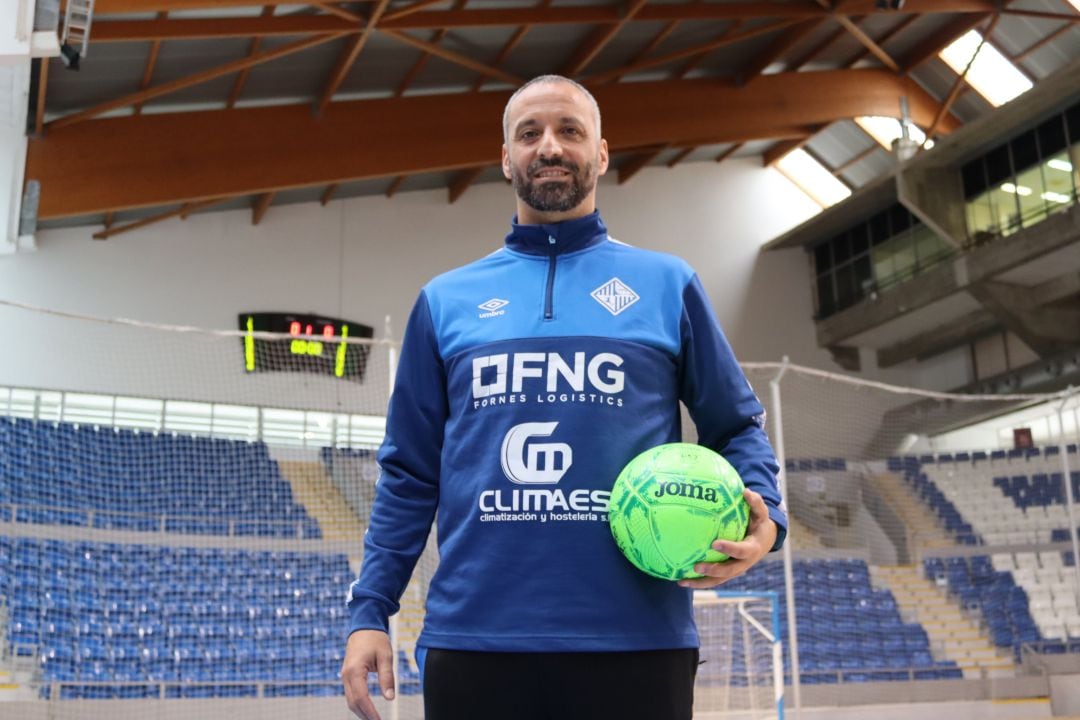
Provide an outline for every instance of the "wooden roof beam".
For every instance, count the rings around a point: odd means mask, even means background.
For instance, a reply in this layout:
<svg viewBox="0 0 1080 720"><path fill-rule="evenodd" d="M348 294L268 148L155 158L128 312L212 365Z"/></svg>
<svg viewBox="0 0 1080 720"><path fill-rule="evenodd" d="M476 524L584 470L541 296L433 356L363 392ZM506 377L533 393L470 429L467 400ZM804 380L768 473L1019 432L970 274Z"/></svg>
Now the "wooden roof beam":
<svg viewBox="0 0 1080 720"><path fill-rule="evenodd" d="M337 63L325 85L321 96L315 107L316 114L320 116L324 113L333 96L341 86L370 37L381 16L390 0L379 0L363 29L360 33L350 38L346 46L340 54Z"/></svg>
<svg viewBox="0 0 1080 720"><path fill-rule="evenodd" d="M426 65L431 56L429 52L422 52L420 56L414 63L395 91L396 96L403 95L408 88ZM445 37L449 31L447 28L440 28L433 33L429 41L432 45L438 45ZM455 0L454 9L461 9L466 4L468 0Z"/></svg>
<svg viewBox="0 0 1080 720"><path fill-rule="evenodd" d="M385 191L386 198L390 198L394 196L400 188L407 176L403 175L398 175L390 184Z"/></svg>
<svg viewBox="0 0 1080 720"><path fill-rule="evenodd" d="M576 49L560 73L567 77L577 77L584 69L602 50L615 36L645 5L648 0L630 0L624 7L620 18L616 23L604 25L595 29L591 35Z"/></svg>
<svg viewBox="0 0 1080 720"><path fill-rule="evenodd" d="M382 29L384 34L401 42L425 51L431 54L488 76L502 80L515 85L519 85L525 82L522 78L472 59L459 53L454 52L437 45L423 41L404 33Z"/></svg>
<svg viewBox="0 0 1080 720"><path fill-rule="evenodd" d="M448 202L451 204L455 203L482 173L486 166L479 166L463 170L456 174L454 178L450 181L448 189Z"/></svg>
<svg viewBox="0 0 1080 720"><path fill-rule="evenodd" d="M156 65L162 42L161 40L154 40L151 44L144 70L143 76L139 88L140 91L147 89L150 85ZM136 115L141 113L143 104L140 102L133 105L133 111ZM165 20L167 16L167 12L160 12L157 17L158 20Z"/></svg>
<svg viewBox="0 0 1080 720"><path fill-rule="evenodd" d="M385 13L384 25L397 29L432 29L450 27L617 23L621 20L619 6L601 2L591 5L557 7L543 13L534 7L487 8L457 11L447 10L423 10L444 0L422 0L410 6ZM639 21L701 20L721 20L779 18L807 19L820 17L829 11L810 3L761 1L711 3L656 3L645 6L634 18ZM887 14L891 15L922 14L990 13L998 9L997 0L907 0L901 11L878 10L875 0L850 0L840 4L837 10L846 14ZM187 10L221 7L221 0L95 0L95 24L105 15ZM294 5L296 0L229 0L228 6Z"/></svg>
<svg viewBox="0 0 1080 720"><path fill-rule="evenodd" d="M333 15L286 15L269 18L253 17L174 18L167 20L111 20L107 13L149 12L166 9L190 9L182 1L173 6L165 0L146 0L146 7L138 7L143 0L129 0L136 9L101 10L111 0L96 0L92 43L223 37L288 36L333 32L358 33L363 29L359 24ZM621 20L616 6L609 5L425 11L401 16L395 13L384 14L378 28L389 30L430 30L472 27L503 27L617 24ZM633 22L666 22L700 20L748 20L766 18L795 21L819 19L827 13L810 5L761 3L690 3L645 5L633 18ZM939 0L930 7L915 0L908 0L902 13L890 13L914 18L921 13L963 13L958 17L981 16L974 24L998 9L991 0ZM871 2L842 6L847 16L880 14ZM230 0L230 5L278 5L277 0ZM758 12L737 10L747 5Z"/></svg>
<svg viewBox="0 0 1080 720"><path fill-rule="evenodd" d="M47 124L50 129L55 130L88 120L111 110L127 107L154 98L163 96L259 64L267 62L337 39L340 35L332 34L307 38L252 56L153 87L64 116Z"/></svg>
<svg viewBox="0 0 1080 720"><path fill-rule="evenodd" d="M678 69L672 73L672 79L681 79L685 77L705 59L716 48L710 43L708 48L694 55ZM716 41L720 41L733 33L738 32L745 23L741 20L737 20L726 26L716 38Z"/></svg>
<svg viewBox="0 0 1080 720"><path fill-rule="evenodd" d="M190 214L197 210L222 202L226 198L217 198L197 202L187 203L178 208L158 214L120 226L108 224L104 230L94 233L92 237L97 240L104 240L110 237L144 227L175 217L180 217L184 219Z"/></svg>
<svg viewBox="0 0 1080 720"><path fill-rule="evenodd" d="M247 78L250 72L250 68L244 68L237 74L230 92L227 102L227 107L230 108L234 107L246 83ZM256 56L261 48L262 37L252 37L249 47L248 57L252 57ZM261 15L263 17L272 17L275 11L275 6L264 6Z"/></svg>
<svg viewBox="0 0 1080 720"><path fill-rule="evenodd" d="M900 65L854 22L849 18L840 14L835 14L835 19L872 54L887 67L895 72L900 72Z"/></svg>
<svg viewBox="0 0 1080 720"><path fill-rule="evenodd" d="M628 181L653 160L668 148L669 146L665 144L656 146L634 154L623 161L618 170L618 184L622 185Z"/></svg>
<svg viewBox="0 0 1080 720"><path fill-rule="evenodd" d="M789 27L782 33L760 54L742 74L744 82L751 82L762 74L764 70L777 61L792 48L817 29L824 22L824 18L803 21Z"/></svg>
<svg viewBox="0 0 1080 720"><path fill-rule="evenodd" d="M524 25L517 28L500 50L496 57L491 61L490 66L494 68L499 68L509 55L518 45L532 27L531 25ZM471 89L474 92L479 91L488 79L483 73L474 83ZM541 0L537 7L542 8L548 8L553 0Z"/></svg>
<svg viewBox="0 0 1080 720"><path fill-rule="evenodd" d="M215 111L112 117L55 129L29 143L25 177L41 181L40 218L47 219L224 197L248 196L279 190L425 172L455 170L498 163L502 138L496 121L479 131L475 118L499 118L509 93L495 92L348 101L335 104L335 112L315 119L307 105L258 107ZM605 135L612 153L669 143L674 147L740 142L761 138L804 136L814 127L859 115L878 115L892 113L900 96L908 97L913 121L925 127L931 122L940 104L915 82L883 69L771 74L743 88L714 79L606 84L593 89L605 115ZM640 108L656 104L668 109L663 114L642 114ZM941 130L953 130L959 123L946 115Z"/></svg>
<svg viewBox="0 0 1080 720"><path fill-rule="evenodd" d="M960 15L947 23L938 30L921 41L898 61L901 68L901 73L907 74L936 56L946 47L958 38L979 25L990 17L991 12Z"/></svg>
<svg viewBox="0 0 1080 720"><path fill-rule="evenodd" d="M838 176L849 168L873 154L882 147L875 139L872 144L864 150L845 161L831 171L834 176Z"/></svg>
<svg viewBox="0 0 1080 720"><path fill-rule="evenodd" d="M679 163L699 147L695 145L691 145L681 150L666 163L668 168L672 168Z"/></svg>
<svg viewBox="0 0 1080 720"><path fill-rule="evenodd" d="M724 33L714 40L655 57L645 59L617 69L585 78L583 82L587 84L603 83L613 77L620 76L641 70L664 65L675 61L709 52L725 45L733 44L746 39L774 31L795 23L795 20L784 20L765 26L757 27L740 32L732 33Z"/></svg>
<svg viewBox="0 0 1080 720"><path fill-rule="evenodd" d="M876 42L879 46L883 47L890 41L909 27L922 16L917 15L909 15L879 38ZM849 67L860 61L870 54L870 50L864 47L847 65ZM859 18L851 18L857 22Z"/></svg>
<svg viewBox="0 0 1080 720"><path fill-rule="evenodd" d="M789 153L801 148L807 144L814 134L824 129L825 125L819 125L810 129L810 132L803 137L782 141L778 143L764 152L762 158L763 165L767 167L773 165Z"/></svg>
<svg viewBox="0 0 1080 720"><path fill-rule="evenodd" d="M743 143L735 143L720 153L715 159L715 163L721 163L743 147Z"/></svg>
<svg viewBox="0 0 1080 720"><path fill-rule="evenodd" d="M960 94L961 89L965 86L968 74L977 56L989 39L1002 15L995 14L988 27L983 33L981 41L969 60L962 73L957 77L946 98L942 103L932 122L926 131L926 136L931 139L937 131L938 126Z"/></svg>
<svg viewBox="0 0 1080 720"><path fill-rule="evenodd" d="M258 225L264 217L277 192L267 192L258 196L253 205L252 212L252 225Z"/></svg>

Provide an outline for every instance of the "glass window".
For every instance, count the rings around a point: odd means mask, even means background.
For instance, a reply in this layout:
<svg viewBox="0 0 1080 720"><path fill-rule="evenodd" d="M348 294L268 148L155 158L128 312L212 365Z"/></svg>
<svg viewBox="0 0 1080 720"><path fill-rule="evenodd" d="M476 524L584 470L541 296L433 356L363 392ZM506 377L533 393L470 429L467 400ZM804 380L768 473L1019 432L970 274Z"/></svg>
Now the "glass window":
<svg viewBox="0 0 1080 720"><path fill-rule="evenodd" d="M1008 145L1003 145L987 153L985 160L987 187L993 187L1012 178L1013 173L1009 155L1009 150Z"/></svg>
<svg viewBox="0 0 1080 720"><path fill-rule="evenodd" d="M1002 185L991 190L988 193L993 219L993 230L996 234L1004 236L1012 233L1021 227L1018 200L1014 187L1012 193L1004 188L1012 183L1003 183Z"/></svg>
<svg viewBox="0 0 1080 720"><path fill-rule="evenodd" d="M897 282L908 279L917 272L916 267L915 245L908 238L906 241L897 243L895 247L894 256L895 273Z"/></svg>
<svg viewBox="0 0 1080 720"><path fill-rule="evenodd" d="M952 246L940 238L931 230L922 224L918 224L912 231L914 241L917 266L920 270L935 264L952 253Z"/></svg>
<svg viewBox="0 0 1080 720"><path fill-rule="evenodd" d="M911 226L911 215L907 209L901 204L897 203L890 208L889 213L889 223L892 235L895 236L905 233Z"/></svg>
<svg viewBox="0 0 1080 720"><path fill-rule="evenodd" d="M871 259L868 253L856 258L853 264L855 279L859 297L862 298L870 294L874 289Z"/></svg>
<svg viewBox="0 0 1080 720"><path fill-rule="evenodd" d="M991 239L999 233L991 200L991 191L987 191L970 201L966 204L967 224L969 238L973 245L978 246Z"/></svg>
<svg viewBox="0 0 1080 720"><path fill-rule="evenodd" d="M848 233L844 233L834 238L832 243L833 247L833 255L834 263L838 265L850 259L851 255L849 237Z"/></svg>
<svg viewBox="0 0 1080 720"><path fill-rule="evenodd" d="M1044 199L1048 202L1048 211L1053 212L1066 207L1075 201L1076 188L1074 184L1075 169L1067 149L1065 149L1047 158L1043 168L1043 174L1045 185Z"/></svg>
<svg viewBox="0 0 1080 720"><path fill-rule="evenodd" d="M836 311L836 306L834 296L833 279L832 272L817 275L818 316L822 318L827 317Z"/></svg>
<svg viewBox="0 0 1080 720"><path fill-rule="evenodd" d="M836 291L837 303L838 309L846 308L855 303L859 298L855 285L855 278L853 266L850 262L838 267L835 272Z"/></svg>
<svg viewBox="0 0 1080 720"><path fill-rule="evenodd" d="M865 223L861 223L851 230L850 237L852 256L856 258L867 253L869 249L869 241L867 233L867 227Z"/></svg>
<svg viewBox="0 0 1080 720"><path fill-rule="evenodd" d="M969 199L979 194L986 189L987 185L984 170L983 157L968 163L964 165L961 172L965 199Z"/></svg>
<svg viewBox="0 0 1080 720"><path fill-rule="evenodd" d="M1038 163L1039 159L1039 154L1034 131L1029 131L1015 138L1010 142L1013 158L1013 168L1018 172L1025 170Z"/></svg>
<svg viewBox="0 0 1080 720"><path fill-rule="evenodd" d="M1065 132L1064 115L1056 115L1038 126L1036 132L1038 139L1040 157L1044 159L1067 148L1068 144Z"/></svg>
<svg viewBox="0 0 1080 720"><path fill-rule="evenodd" d="M815 247L813 252L814 256L815 272L820 274L832 268L831 249L831 242L824 242Z"/></svg>
<svg viewBox="0 0 1080 720"><path fill-rule="evenodd" d="M1072 176L1074 191L1076 195L1080 195L1080 139L1071 145L1070 150L1070 156L1068 161L1072 168Z"/></svg>
<svg viewBox="0 0 1080 720"><path fill-rule="evenodd" d="M874 248L872 253L873 265L873 273L877 283L878 287L882 288L891 284L896 273L893 248L891 244L886 244Z"/></svg>
<svg viewBox="0 0 1080 720"><path fill-rule="evenodd" d="M1030 226L1042 221L1047 217L1047 211L1046 190L1042 174L1042 166L1037 164L1018 174L1016 184L1004 183L1001 188L1008 193L1011 187L1016 196L1019 204L1021 221L1023 226Z"/></svg>
<svg viewBox="0 0 1080 720"><path fill-rule="evenodd" d="M888 211L883 211L873 216L869 221L870 233L872 240L872 244L876 247L887 242L890 238Z"/></svg>
<svg viewBox="0 0 1080 720"><path fill-rule="evenodd" d="M1066 112L1066 123L1068 131L1069 142L1073 144L1080 143L1080 103L1069 108Z"/></svg>

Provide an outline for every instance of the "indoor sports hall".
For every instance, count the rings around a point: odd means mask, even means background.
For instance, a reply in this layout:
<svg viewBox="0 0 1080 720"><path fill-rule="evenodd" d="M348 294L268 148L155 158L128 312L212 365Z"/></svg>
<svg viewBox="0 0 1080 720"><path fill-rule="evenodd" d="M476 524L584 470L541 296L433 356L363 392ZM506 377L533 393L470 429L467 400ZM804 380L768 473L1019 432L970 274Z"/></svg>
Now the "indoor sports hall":
<svg viewBox="0 0 1080 720"><path fill-rule="evenodd" d="M501 250L523 190L502 153L508 99L528 79L551 73L576 80L596 98L610 165L596 181L596 205L613 240L689 262L761 406L790 523L786 543L736 579L692 594L700 642L693 715L701 720L1031 720L1080 714L1080 0L3 0L0 11L0 720L345 720L352 717L340 676L350 625L349 599L363 560L391 394L401 390L411 309L430 279ZM469 413L501 414L508 402L551 413L591 402L598 434L649 420L632 414L633 365L607 355L551 353L474 359ZM456 306L460 333L488 332L522 313L623 322L650 304L652 290L614 266L606 284L571 287L551 253L546 285L522 279L508 296L478 286ZM389 623L397 698L385 700L373 674L368 685L381 720L422 720L424 675L416 650L439 557L434 529ZM565 474L574 442L548 428L512 443L510 433L477 439L476 457L501 452L500 490L480 499L479 510L524 523L530 506L509 500L514 464L563 461ZM543 520L584 523L571 494ZM699 438L684 406L682 439Z"/></svg>

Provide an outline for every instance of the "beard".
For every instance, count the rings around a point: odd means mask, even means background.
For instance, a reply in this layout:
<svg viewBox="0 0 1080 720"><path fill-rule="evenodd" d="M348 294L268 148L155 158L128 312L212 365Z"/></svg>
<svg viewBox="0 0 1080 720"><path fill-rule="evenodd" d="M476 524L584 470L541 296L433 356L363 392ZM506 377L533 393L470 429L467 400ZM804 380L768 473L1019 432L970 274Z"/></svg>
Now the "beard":
<svg viewBox="0 0 1080 720"><path fill-rule="evenodd" d="M514 166L511 173L512 183L518 197L534 210L545 212L566 212L579 206L595 187L596 182L592 162L587 162L583 168L575 163L563 160L545 161L537 160L530 164L524 175ZM537 173L556 166L570 172L569 182L550 181L537 184L533 179Z"/></svg>

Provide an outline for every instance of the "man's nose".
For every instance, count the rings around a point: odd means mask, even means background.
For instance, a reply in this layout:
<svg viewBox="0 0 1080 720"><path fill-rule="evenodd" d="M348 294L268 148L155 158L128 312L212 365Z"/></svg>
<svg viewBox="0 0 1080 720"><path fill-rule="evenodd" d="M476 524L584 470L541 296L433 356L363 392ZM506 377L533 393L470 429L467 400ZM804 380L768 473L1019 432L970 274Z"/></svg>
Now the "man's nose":
<svg viewBox="0 0 1080 720"><path fill-rule="evenodd" d="M546 158L561 157L562 153L562 146L555 132L548 130L543 133L538 151L541 157Z"/></svg>

